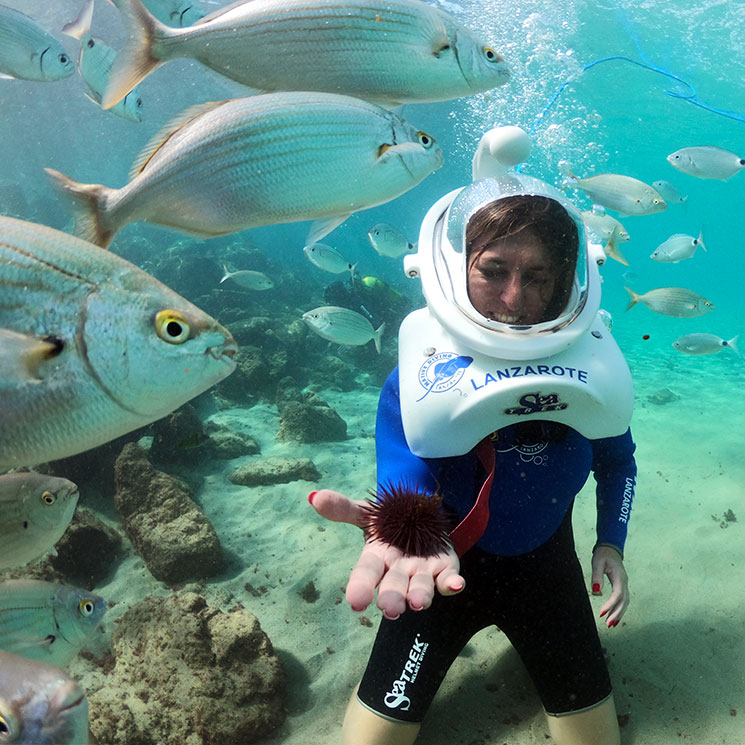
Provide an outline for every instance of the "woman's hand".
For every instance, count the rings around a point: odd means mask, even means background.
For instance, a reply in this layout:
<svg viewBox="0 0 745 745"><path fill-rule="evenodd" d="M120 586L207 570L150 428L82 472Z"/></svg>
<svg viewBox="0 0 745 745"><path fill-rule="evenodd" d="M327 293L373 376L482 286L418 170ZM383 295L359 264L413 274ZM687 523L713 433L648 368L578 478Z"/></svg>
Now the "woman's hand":
<svg viewBox="0 0 745 745"><path fill-rule="evenodd" d="M404 556L400 550L380 541L365 542L360 557L351 573L346 590L346 599L354 611L363 611L372 603L377 587L378 591L377 606L388 619L395 620L406 610L406 606L415 611L430 607L436 588L442 595L453 595L463 590L466 581L459 574L459 559L452 548L445 552L429 558ZM320 515L332 521L348 523L362 527L365 521L364 500L352 500L337 492L324 489L310 494L308 500Z"/></svg>
<svg viewBox="0 0 745 745"><path fill-rule="evenodd" d="M628 606L630 599L628 585L628 577L620 553L613 547L600 545L595 548L592 558L592 591L594 595L601 595L605 576L609 578L612 590L610 596L602 606L600 612L600 617L606 616L607 627L610 628L618 625Z"/></svg>

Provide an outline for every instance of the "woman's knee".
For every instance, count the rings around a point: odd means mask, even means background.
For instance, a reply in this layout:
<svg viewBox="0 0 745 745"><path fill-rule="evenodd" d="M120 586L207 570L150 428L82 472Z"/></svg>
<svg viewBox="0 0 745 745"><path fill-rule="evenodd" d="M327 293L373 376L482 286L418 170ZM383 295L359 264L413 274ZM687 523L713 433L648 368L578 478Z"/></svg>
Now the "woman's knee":
<svg viewBox="0 0 745 745"><path fill-rule="evenodd" d="M385 718L373 712L361 704L354 691L347 707L342 730L342 745L413 745L421 726L417 723L400 722Z"/></svg>
<svg viewBox="0 0 745 745"><path fill-rule="evenodd" d="M596 706L579 712L557 716L547 714L549 732L556 745L620 745L621 739L614 701L612 695Z"/></svg>

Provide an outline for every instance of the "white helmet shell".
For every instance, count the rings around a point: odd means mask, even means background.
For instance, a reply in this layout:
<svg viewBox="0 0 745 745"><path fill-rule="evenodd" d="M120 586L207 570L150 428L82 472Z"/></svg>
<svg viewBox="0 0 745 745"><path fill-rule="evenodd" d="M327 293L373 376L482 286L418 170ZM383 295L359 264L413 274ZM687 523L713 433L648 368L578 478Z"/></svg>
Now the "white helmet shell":
<svg viewBox="0 0 745 745"><path fill-rule="evenodd" d="M600 305L600 278L598 267L606 259L602 246L588 243L582 218L578 210L557 189L538 179L525 175L506 172L497 176L481 179L470 185L453 191L438 200L428 212L421 226L417 253L405 256L404 267L408 277L419 277L430 312L463 347L491 356L508 360L523 360L549 357L570 347L589 329L595 318ZM468 296L467 282L466 228L472 215L485 205L503 198L520 195L531 195L547 197L559 203L567 212L577 227L579 238L578 256L573 290L564 310L557 318L528 326L516 326L485 318L474 308Z"/></svg>

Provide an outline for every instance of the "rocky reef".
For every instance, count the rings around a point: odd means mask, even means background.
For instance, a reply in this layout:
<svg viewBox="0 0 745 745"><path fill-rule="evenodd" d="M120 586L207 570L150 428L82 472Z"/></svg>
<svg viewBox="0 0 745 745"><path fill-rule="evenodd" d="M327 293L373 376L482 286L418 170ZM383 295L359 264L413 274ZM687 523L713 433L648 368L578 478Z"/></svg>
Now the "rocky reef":
<svg viewBox="0 0 745 745"><path fill-rule="evenodd" d="M209 606L202 596L191 592L183 592L166 597L148 597L130 608L121 618L111 638L114 664L103 679L104 685L89 695L91 729L98 742L107 745L246 745L271 734L284 720L284 675L271 643L253 614L239 607L225 612Z"/></svg>
<svg viewBox="0 0 745 745"><path fill-rule="evenodd" d="M185 485L173 477L154 468L143 449L134 443L127 443L115 463L115 481L116 485L115 504L120 513L125 531L154 577L168 583L178 583L188 579L208 577L218 573L223 565L223 553L220 541L212 525L199 507L192 499Z"/></svg>

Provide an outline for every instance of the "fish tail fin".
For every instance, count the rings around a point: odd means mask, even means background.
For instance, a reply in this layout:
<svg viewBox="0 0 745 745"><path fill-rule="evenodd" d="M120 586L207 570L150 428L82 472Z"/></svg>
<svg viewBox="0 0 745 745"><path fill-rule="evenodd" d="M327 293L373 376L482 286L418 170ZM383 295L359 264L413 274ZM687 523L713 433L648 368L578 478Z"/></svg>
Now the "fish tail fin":
<svg viewBox="0 0 745 745"><path fill-rule="evenodd" d="M354 282L356 269L358 265L359 261L355 263L349 265L350 274L351 276L350 280L353 286Z"/></svg>
<svg viewBox="0 0 745 745"><path fill-rule="evenodd" d="M107 248L116 232L120 226L112 225L107 218L105 203L107 196L116 190L97 184L85 184L75 181L64 174L51 168L44 169L55 188L70 200L75 222L75 235L103 248Z"/></svg>
<svg viewBox="0 0 745 745"><path fill-rule="evenodd" d="M380 354L381 352L381 340L386 324L384 321L374 332L373 338L377 352Z"/></svg>
<svg viewBox="0 0 745 745"><path fill-rule="evenodd" d="M114 106L139 83L167 59L167 39L179 35L179 29L172 29L159 21L147 10L140 0L115 0L129 36L128 40L116 56L102 100L102 109L108 109Z"/></svg>
<svg viewBox="0 0 745 745"><path fill-rule="evenodd" d="M622 254L619 250L618 247L620 232L618 225L615 225L606 245L604 248L604 252L613 259L624 265L629 266L629 262Z"/></svg>
<svg viewBox="0 0 745 745"><path fill-rule="evenodd" d="M85 0L77 17L72 21L66 24L61 28L62 32L70 36L79 40L89 34L91 26L94 7L94 0Z"/></svg>
<svg viewBox="0 0 745 745"><path fill-rule="evenodd" d="M219 283L222 283L228 279L229 279L231 273L230 272L225 264L222 264L222 266L224 274L222 278L220 279Z"/></svg>
<svg viewBox="0 0 745 745"><path fill-rule="evenodd" d="M738 347L737 342L739 338L739 334L727 341L725 345L733 350L738 356L743 357Z"/></svg>
<svg viewBox="0 0 745 745"><path fill-rule="evenodd" d="M623 287L629 293L630 297L630 302L626 309L627 310L631 309L635 305L639 302L641 296L629 287Z"/></svg>

